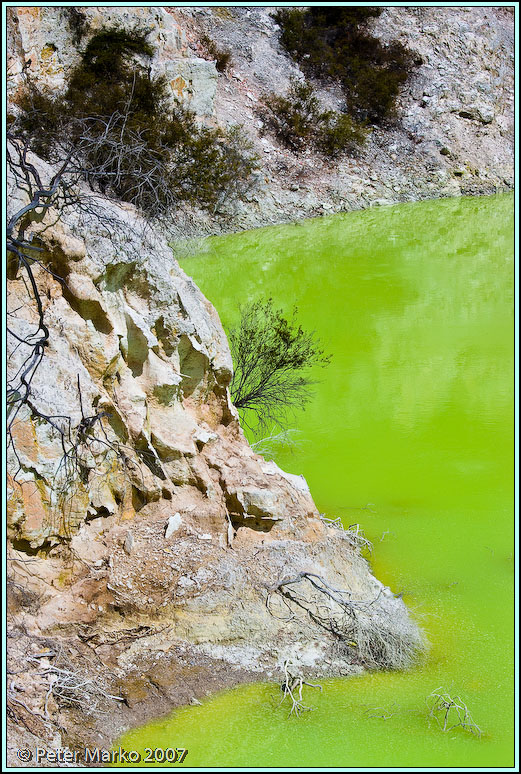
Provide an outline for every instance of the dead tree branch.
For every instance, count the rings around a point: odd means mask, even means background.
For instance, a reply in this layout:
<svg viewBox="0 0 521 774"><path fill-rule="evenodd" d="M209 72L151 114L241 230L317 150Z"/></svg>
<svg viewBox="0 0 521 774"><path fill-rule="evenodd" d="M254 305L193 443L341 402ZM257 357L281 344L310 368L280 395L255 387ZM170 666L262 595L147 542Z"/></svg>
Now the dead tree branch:
<svg viewBox="0 0 521 774"><path fill-rule="evenodd" d="M432 692L426 700L429 711L429 716L435 719L438 725L443 732L447 732L459 727L481 738L482 731L479 727L473 720L467 706L459 695L452 696L441 687L439 687Z"/></svg>
<svg viewBox="0 0 521 774"><path fill-rule="evenodd" d="M281 620L291 621L298 610L302 610L311 621L332 635L352 651L353 662L372 668L405 668L415 662L423 648L423 644L414 630L400 629L389 619L384 607L377 604L384 590L383 586L372 600L354 600L349 591L334 588L317 574L304 571L293 577L266 587L268 592L267 603L268 610L273 614L272 595L276 594L283 603L287 612Z"/></svg>
<svg viewBox="0 0 521 774"><path fill-rule="evenodd" d="M306 686L317 688L322 692L322 686L318 684L314 684L306 681L302 675L296 671L296 667L288 660L285 660L283 666L284 674L284 678L281 684L282 698L278 706L282 705L287 697L291 704L288 718L293 714L298 718L303 711L311 711L313 708L304 704L302 695L303 687Z"/></svg>
<svg viewBox="0 0 521 774"><path fill-rule="evenodd" d="M88 677L79 669L74 667L66 661L60 652L56 659L55 663L42 666L36 656L31 656L27 658L28 663L35 664L38 668L37 672L39 676L46 679L48 683L44 707L45 718L49 717L48 706L51 696L62 707L79 707L88 714L102 714L106 712L105 705L107 700L111 700L123 702L125 698L110 693L99 679Z"/></svg>

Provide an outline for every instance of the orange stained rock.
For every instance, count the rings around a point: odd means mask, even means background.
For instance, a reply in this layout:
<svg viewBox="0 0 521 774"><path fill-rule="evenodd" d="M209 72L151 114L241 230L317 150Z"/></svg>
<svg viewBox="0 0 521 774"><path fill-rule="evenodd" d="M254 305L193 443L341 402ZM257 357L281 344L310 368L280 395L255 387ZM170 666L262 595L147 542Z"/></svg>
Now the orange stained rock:
<svg viewBox="0 0 521 774"><path fill-rule="evenodd" d="M136 513L132 503L132 488L130 484L128 484L125 489L125 492L121 510L121 520L129 520L134 519Z"/></svg>
<svg viewBox="0 0 521 774"><path fill-rule="evenodd" d="M43 503L41 493L36 481L28 481L21 484L21 492L25 516L24 529L25 533L38 532L42 531L46 520L47 510Z"/></svg>
<svg viewBox="0 0 521 774"><path fill-rule="evenodd" d="M304 541L311 542L322 539L324 537L325 529L325 525L321 521L314 518L308 518L307 523L302 535L302 538Z"/></svg>
<svg viewBox="0 0 521 774"><path fill-rule="evenodd" d="M178 97L181 97L185 88L187 87L187 82L180 76L175 77L170 83L172 89Z"/></svg>
<svg viewBox="0 0 521 774"><path fill-rule="evenodd" d="M31 421L14 421L11 431L15 447L20 454L24 455L33 462L36 462L39 455L38 443L34 426Z"/></svg>
<svg viewBox="0 0 521 774"><path fill-rule="evenodd" d="M33 7L18 7L17 10L18 17L21 18L25 16L29 16L35 18L39 18L40 14L40 8L32 6Z"/></svg>

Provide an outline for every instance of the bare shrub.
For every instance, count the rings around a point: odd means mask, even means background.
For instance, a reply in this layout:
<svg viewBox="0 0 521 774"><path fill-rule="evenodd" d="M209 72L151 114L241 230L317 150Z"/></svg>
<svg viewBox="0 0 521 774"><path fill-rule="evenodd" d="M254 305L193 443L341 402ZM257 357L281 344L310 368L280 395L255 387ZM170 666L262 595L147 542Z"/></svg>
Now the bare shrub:
<svg viewBox="0 0 521 774"><path fill-rule="evenodd" d="M341 517L330 518L325 516L325 514L320 514L320 517L323 522L340 530L349 541L355 550L362 552L372 553L373 546L370 540L365 537L362 527L357 523L352 524L347 527L344 527Z"/></svg>
<svg viewBox="0 0 521 774"><path fill-rule="evenodd" d="M306 681L303 676L290 661L285 660L283 665L284 677L281 683L282 698L278 706L281 706L287 698L290 703L289 717L293 714L298 718L302 712L313 710L313 708L304 704L302 693L305 686L317 688L322 692L322 686L318 684L314 684Z"/></svg>
<svg viewBox="0 0 521 774"><path fill-rule="evenodd" d="M398 627L394 613L378 602L384 590L383 586L373 600L353 600L350 592L333 588L319 575L307 572L301 572L295 576L268 587L267 608L273 613L271 595L276 593L287 609L286 619L291 620L299 609L305 612L313 622L330 633L352 650L355 661L368 668L399 669L408 668L418 661L426 646L415 626L405 623Z"/></svg>
<svg viewBox="0 0 521 774"><path fill-rule="evenodd" d="M459 727L467 731L476 736L481 737L482 731L473 720L467 706L459 695L452 696L440 686L432 692L426 700L429 711L429 716L435 719L438 725L443 732L447 732Z"/></svg>
<svg viewBox="0 0 521 774"><path fill-rule="evenodd" d="M56 658L52 664L40 666L39 659L34 656L28 656L27 661L38 666L38 674L42 677L47 678L48 684L44 709L45 716L49 717L48 706L52 696L60 707L67 707L78 708L87 715L92 714L98 715L108 713L110 706L110 701L124 701L123 697L111 694L107 689L105 683L101 676L89 677L85 671L70 662L62 652L56 653L50 652L50 659Z"/></svg>

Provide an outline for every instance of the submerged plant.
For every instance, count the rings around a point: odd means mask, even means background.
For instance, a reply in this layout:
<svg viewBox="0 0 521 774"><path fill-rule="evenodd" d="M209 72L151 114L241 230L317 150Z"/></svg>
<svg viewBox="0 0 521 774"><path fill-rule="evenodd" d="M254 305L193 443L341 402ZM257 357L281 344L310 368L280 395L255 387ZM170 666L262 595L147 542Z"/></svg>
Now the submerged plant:
<svg viewBox="0 0 521 774"><path fill-rule="evenodd" d="M438 725L443 732L447 732L459 727L481 738L482 731L473 720L467 706L459 695L452 696L440 686L427 697L427 705L429 709L429 716L435 719Z"/></svg>
<svg viewBox="0 0 521 774"><path fill-rule="evenodd" d="M276 455L283 451L294 451L299 445L298 435L300 431L290 428L276 432L275 426L269 434L255 442L251 443L251 447L257 454L262 455L266 460L274 459Z"/></svg>
<svg viewBox="0 0 521 774"><path fill-rule="evenodd" d="M304 686L317 688L322 692L322 685L311 683L305 680L303 676L289 660L285 660L283 665L284 677L281 683L282 698L278 706L282 705L287 698L290 704L289 718L293 713L297 718L303 712L312 710L314 708L304 704L302 692Z"/></svg>
<svg viewBox="0 0 521 774"><path fill-rule="evenodd" d="M427 717L435 719L440 729L444 732L448 732L459 727L481 738L482 731L473 721L467 706L460 696L452 696L440 686L427 697L426 702L429 712ZM425 720L425 709L417 708L404 708L395 701L388 707L376 707L368 709L364 713L368 718L379 719L386 721L395 716L407 713L412 713Z"/></svg>

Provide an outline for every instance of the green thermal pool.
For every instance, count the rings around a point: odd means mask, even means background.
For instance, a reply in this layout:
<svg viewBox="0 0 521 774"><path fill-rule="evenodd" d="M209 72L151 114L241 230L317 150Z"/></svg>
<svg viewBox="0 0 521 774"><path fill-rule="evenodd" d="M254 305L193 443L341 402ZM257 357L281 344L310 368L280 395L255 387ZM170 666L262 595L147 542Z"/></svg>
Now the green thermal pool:
<svg viewBox="0 0 521 774"><path fill-rule="evenodd" d="M317 371L319 381L313 401L291 421L295 446L275 448L275 460L284 470L305 475L319 510L348 524L358 522L374 545L372 563L376 575L404 598L432 644L426 663L409 673L373 673L350 679L324 680L322 694L308 689L307 699L316 708L297 719L287 717L287 708L277 708L278 688L272 685L246 686L218 695L200 706L178 709L170 717L131 732L121 740L124 748L188 747L183 767L506 767L514 764L514 418L514 316L513 195L456 199L381 208L209 239L197 254L183 259L183 267L218 310L226 329L238 320L237 300L244 304L269 297L289 314L296 303L302 327L316 331L325 350L333 355L330 367ZM425 698L439 686L463 698L482 732L481 739L459 728L444 734L428 716Z"/></svg>

